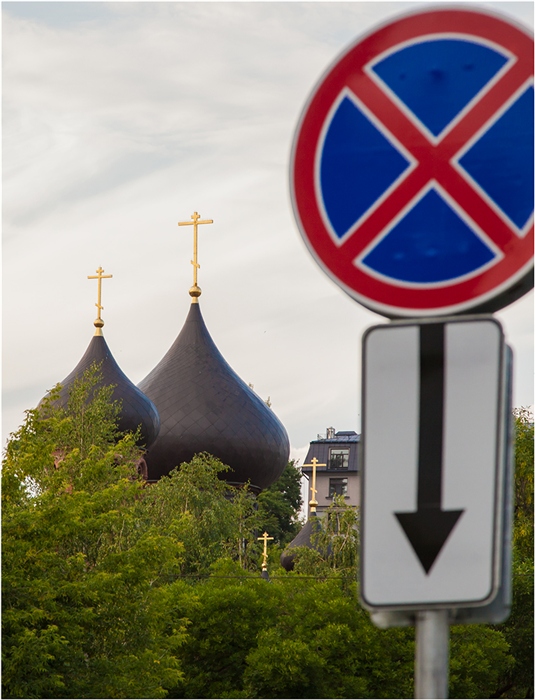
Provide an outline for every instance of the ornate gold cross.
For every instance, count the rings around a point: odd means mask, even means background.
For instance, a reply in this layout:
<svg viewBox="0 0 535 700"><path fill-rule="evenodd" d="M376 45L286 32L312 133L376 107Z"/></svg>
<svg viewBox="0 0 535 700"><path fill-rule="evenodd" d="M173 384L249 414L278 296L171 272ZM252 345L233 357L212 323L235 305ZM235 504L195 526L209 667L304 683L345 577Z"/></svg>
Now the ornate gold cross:
<svg viewBox="0 0 535 700"><path fill-rule="evenodd" d="M101 329L104 324L100 312L104 308L101 304L101 283L102 279L107 278L112 278L112 275L104 275L102 267L100 267L96 270L97 276L88 276L87 279L98 279L98 284L97 303L94 305L97 307L98 311L97 319L93 322L96 328L95 335L102 335Z"/></svg>
<svg viewBox="0 0 535 700"><path fill-rule="evenodd" d="M200 288L197 283L197 270L201 267L198 263L198 225L205 224L212 224L214 220L200 220L200 216L196 211L190 218L194 221L178 222L178 226L192 225L194 234L193 257L191 261L193 268L193 286L190 288L189 293L193 300L192 303L198 303L198 298L202 293Z"/></svg>
<svg viewBox="0 0 535 700"><path fill-rule="evenodd" d="M267 550L267 542L268 540L272 540L275 538L268 536L267 532L265 531L262 536L257 538L257 540L263 540L264 544L263 553L262 571L266 571L267 569L267 561L268 557Z"/></svg>
<svg viewBox="0 0 535 700"><path fill-rule="evenodd" d="M316 457L311 459L311 464L303 464L302 467L312 466L312 483L310 488L311 494L311 498L309 502L310 510L311 514L316 512L316 506L319 504L315 498L315 494L317 494L316 483L316 468L321 467L328 466L323 463L319 463Z"/></svg>

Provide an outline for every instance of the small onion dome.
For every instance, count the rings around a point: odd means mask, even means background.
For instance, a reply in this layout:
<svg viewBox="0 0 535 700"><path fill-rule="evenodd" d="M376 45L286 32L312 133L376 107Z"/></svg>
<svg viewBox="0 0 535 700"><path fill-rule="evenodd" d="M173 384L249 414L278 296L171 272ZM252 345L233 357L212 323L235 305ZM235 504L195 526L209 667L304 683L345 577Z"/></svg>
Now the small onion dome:
<svg viewBox="0 0 535 700"><path fill-rule="evenodd" d="M100 364L101 379L98 386L115 385L111 400L121 400L121 411L118 423L118 429L122 432L130 431L135 432L141 425L141 436L138 444L146 447L150 446L157 437L160 427L160 420L155 405L128 378L120 368L113 356L103 336L104 335L94 335L85 353L76 367L61 383L62 387L59 398L55 401L55 405L63 407L67 406L71 388L75 380L80 378L93 362Z"/></svg>
<svg viewBox="0 0 535 700"><path fill-rule="evenodd" d="M297 547L306 547L310 549L318 549L312 542L312 536L321 529L321 525L317 516L315 513L311 513L310 518L291 542L286 547L281 556L280 561L283 568L287 571L292 571L294 568L296 553L291 550Z"/></svg>
<svg viewBox="0 0 535 700"><path fill-rule="evenodd" d="M281 476L289 458L289 439L283 426L273 412L236 374L224 359L214 343L204 323L199 304L195 302L191 306L183 328L171 347L161 361L138 386L153 401L159 411L161 422L160 434L146 456L150 481L155 481L183 462L189 462L196 453L207 452L218 458L232 469L221 476L231 485L241 485L249 482L252 489L257 492L266 488Z"/></svg>

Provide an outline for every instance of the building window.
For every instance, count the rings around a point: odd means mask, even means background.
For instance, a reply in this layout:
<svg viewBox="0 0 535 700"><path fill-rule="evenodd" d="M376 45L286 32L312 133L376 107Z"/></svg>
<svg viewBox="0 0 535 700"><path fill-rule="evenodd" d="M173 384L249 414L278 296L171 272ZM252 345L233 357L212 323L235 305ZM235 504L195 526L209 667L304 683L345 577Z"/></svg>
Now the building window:
<svg viewBox="0 0 535 700"><path fill-rule="evenodd" d="M329 497L331 498L337 495L347 495L347 490L348 478L329 478Z"/></svg>
<svg viewBox="0 0 535 700"><path fill-rule="evenodd" d="M349 463L349 449L331 449L329 456L329 469L348 469Z"/></svg>

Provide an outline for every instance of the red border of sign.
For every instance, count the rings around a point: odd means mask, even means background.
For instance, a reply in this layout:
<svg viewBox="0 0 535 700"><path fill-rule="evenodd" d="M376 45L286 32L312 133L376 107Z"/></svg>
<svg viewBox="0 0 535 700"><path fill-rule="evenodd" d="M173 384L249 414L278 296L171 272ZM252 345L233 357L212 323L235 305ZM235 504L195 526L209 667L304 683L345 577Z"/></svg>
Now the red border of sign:
<svg viewBox="0 0 535 700"><path fill-rule="evenodd" d="M367 274L352 263L360 250L390 223L393 199L400 197L400 210L407 200L407 187L412 187L414 196L426 182L417 174L406 179L392 194L389 209L379 206L347 241L337 245L324 224L315 193L315 172L316 152L326 118L334 102L345 86L353 89L373 113L380 111L384 123L393 107L388 97L367 75L363 69L374 57L399 44L424 35L450 32L480 37L499 45L518 58L516 62L451 130L439 145L448 159L453 158L462 144L511 96L533 75L533 39L525 31L501 18L474 10L435 9L405 16L374 30L351 46L326 72L318 83L302 113L294 138L290 170L291 195L295 216L305 243L323 270L353 298L374 311L390 317L440 315L467 312L502 294L527 275L533 266L533 227L521 238L489 207L475 207L468 196L463 198L462 188L467 189L465 181L449 164L444 162L448 172L439 173L441 183L486 234L492 231L492 238L504 254L503 259L480 274L456 283L432 288L414 288L387 282ZM404 135L399 140L406 144L408 131L416 149L431 146L412 122L399 119L400 112L396 108L394 116L385 126L396 136L396 132ZM442 166L439 161L436 165L437 173Z"/></svg>

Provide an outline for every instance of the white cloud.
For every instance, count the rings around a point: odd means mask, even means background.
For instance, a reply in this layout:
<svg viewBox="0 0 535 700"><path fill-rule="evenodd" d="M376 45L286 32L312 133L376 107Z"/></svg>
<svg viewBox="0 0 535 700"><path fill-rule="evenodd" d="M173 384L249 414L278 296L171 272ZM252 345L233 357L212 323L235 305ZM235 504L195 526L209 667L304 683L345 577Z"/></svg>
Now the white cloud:
<svg viewBox="0 0 535 700"><path fill-rule="evenodd" d="M329 424L339 429L360 429L360 338L364 328L383 319L354 303L316 267L297 233L288 192L288 161L295 127L310 90L337 55L360 34L385 19L422 6L418 3L3 3L4 175L3 179L4 251L4 436L21 422L24 409L36 404L48 388L71 372L92 337L95 285L85 278L100 265L115 276L103 288L105 334L116 360L135 383L141 380L163 356L182 326L189 304L191 233L176 226L195 210L215 222L200 232L202 310L210 332L227 361L264 399L270 394L274 409L287 427L293 445L305 445ZM501 313L517 355L516 397L520 403L533 403L532 362L532 294ZM529 22L530 3L488 3Z"/></svg>

